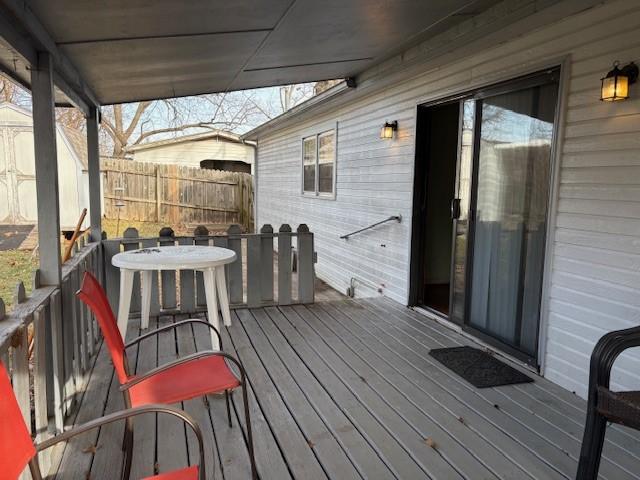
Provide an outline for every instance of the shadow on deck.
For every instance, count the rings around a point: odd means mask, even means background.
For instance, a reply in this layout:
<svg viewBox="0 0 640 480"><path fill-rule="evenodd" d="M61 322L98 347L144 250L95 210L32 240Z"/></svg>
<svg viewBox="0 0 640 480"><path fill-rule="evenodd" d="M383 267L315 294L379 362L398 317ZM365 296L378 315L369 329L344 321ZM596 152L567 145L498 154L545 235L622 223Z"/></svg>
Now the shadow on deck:
<svg viewBox="0 0 640 480"><path fill-rule="evenodd" d="M470 343L467 339L387 299L363 300L342 299L305 306L243 309L232 312L233 325L222 333L225 350L241 358L251 382L252 415L258 466L261 479L460 479L559 479L575 477L586 402L540 377L534 383L477 390L428 356L428 349ZM227 427L224 397L209 397L208 407L202 399L189 400L181 406L200 423L206 439L208 478L250 479L247 451L239 424L243 422L240 396L236 394L234 428ZM136 419L132 479L181 467L197 459L193 440L178 421L161 416ZM113 425L74 440L65 449L58 479L118 478L121 459L122 425ZM209 346L209 334L197 326L148 340L129 356L137 371L145 371L171 359ZM81 422L123 408L123 401L104 346L99 352L77 421ZM627 429L609 427L600 477L618 480L640 479L640 437ZM152 318L152 328L183 317ZM131 322L129 334L137 336L136 321Z"/></svg>

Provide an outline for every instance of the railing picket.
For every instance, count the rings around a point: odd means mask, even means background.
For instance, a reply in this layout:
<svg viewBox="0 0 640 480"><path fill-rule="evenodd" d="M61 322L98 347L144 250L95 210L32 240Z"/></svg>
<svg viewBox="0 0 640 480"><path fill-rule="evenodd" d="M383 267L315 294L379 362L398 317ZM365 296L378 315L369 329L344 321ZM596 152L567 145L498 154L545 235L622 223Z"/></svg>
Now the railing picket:
<svg viewBox="0 0 640 480"><path fill-rule="evenodd" d="M111 264L113 256L120 252L121 241L117 239L113 240L103 240L104 264L104 276L106 284L106 289L110 304L111 307L114 312L118 311L119 294L120 284L120 270Z"/></svg>
<svg viewBox="0 0 640 480"><path fill-rule="evenodd" d="M313 303L314 299L314 255L313 236L309 231L307 224L300 224L297 230L298 270L298 303Z"/></svg>
<svg viewBox="0 0 640 480"><path fill-rule="evenodd" d="M292 288L291 253L291 228L288 224L284 224L279 228L278 243L278 305L288 305L292 303L292 296L291 292Z"/></svg>
<svg viewBox="0 0 640 480"><path fill-rule="evenodd" d="M272 303L274 298L274 259L273 228L270 224L265 224L260 231L260 277L262 301L266 303Z"/></svg>
<svg viewBox="0 0 640 480"><path fill-rule="evenodd" d="M195 311L195 289L194 270L180 270L180 309L182 313L191 313ZM193 245L193 237L181 237L178 242L179 245Z"/></svg>
<svg viewBox="0 0 640 480"><path fill-rule="evenodd" d="M237 257L236 261L228 265L227 275L228 279L230 303L233 304L240 304L244 302L243 287L243 282L242 267L243 263L242 254L242 238L240 237L241 231L240 226L235 224L230 226L227 232L228 236L228 248L234 251Z"/></svg>
<svg viewBox="0 0 640 480"><path fill-rule="evenodd" d="M176 272L163 270L161 273L161 307L164 309L174 309L177 307L176 298ZM163 227L159 233L159 246L174 246L175 244L174 231L168 227Z"/></svg>
<svg viewBox="0 0 640 480"><path fill-rule="evenodd" d="M88 358L92 357L94 353L95 339L94 324L92 314L84 302L79 302L83 310L83 314L85 321L85 342ZM95 267L93 254L89 254L85 259L83 263L83 272L80 277L80 285L82 280L86 271L97 273Z"/></svg>
<svg viewBox="0 0 640 480"><path fill-rule="evenodd" d="M53 397L54 399L53 412L56 434L62 432L64 427L64 388L65 384L64 379L64 354L62 324L61 311L60 290L56 290L51 296L49 306L49 321L48 323L51 327L51 345L53 373Z"/></svg>
<svg viewBox="0 0 640 480"><path fill-rule="evenodd" d="M70 411L75 397L77 381L79 376L79 370L77 366L78 355L75 329L76 323L75 306L72 298L73 292L73 287L71 283L71 275L63 279L61 287L62 297L62 339L64 364L64 410L66 416Z"/></svg>
<svg viewBox="0 0 640 480"><path fill-rule="evenodd" d="M201 272L195 272L196 278L196 305L199 307L206 307L206 297L204 284L203 273ZM195 245L201 245L205 246L209 245L209 237L208 239L209 232L207 228L203 226L197 226L194 230Z"/></svg>
<svg viewBox="0 0 640 480"><path fill-rule="evenodd" d="M158 287L159 289L158 272L153 270L151 273L152 282L151 280L151 291L150 314L152 316L157 316L160 312L159 294ZM149 239L145 239L141 241L142 248L152 248L158 246L158 241L154 238Z"/></svg>
<svg viewBox="0 0 640 480"><path fill-rule="evenodd" d="M134 276L131 301L130 307L130 311L135 312L140 312L141 300L141 296L140 277L137 271ZM137 240L139 237L137 229L130 227L124 231L123 236L125 240L123 247L125 251L135 250L140 248L140 244ZM117 311L117 307L114 311Z"/></svg>
<svg viewBox="0 0 640 480"><path fill-rule="evenodd" d="M250 307L256 307L260 306L262 301L261 284L261 278L260 274L261 268L261 246L260 237L254 235L247 238L247 305Z"/></svg>
<svg viewBox="0 0 640 480"><path fill-rule="evenodd" d="M31 424L30 391L29 370L29 347L27 327L20 327L13 335L11 343L12 347L12 385L24 420L30 430Z"/></svg>
<svg viewBox="0 0 640 480"><path fill-rule="evenodd" d="M42 305L34 311L33 324L33 388L35 427L35 438L36 442L41 442L49 437L49 392L51 392L52 380L52 368L47 367L52 364L47 362L46 325L46 306ZM49 470L50 452L42 452L39 457L41 466L44 472Z"/></svg>

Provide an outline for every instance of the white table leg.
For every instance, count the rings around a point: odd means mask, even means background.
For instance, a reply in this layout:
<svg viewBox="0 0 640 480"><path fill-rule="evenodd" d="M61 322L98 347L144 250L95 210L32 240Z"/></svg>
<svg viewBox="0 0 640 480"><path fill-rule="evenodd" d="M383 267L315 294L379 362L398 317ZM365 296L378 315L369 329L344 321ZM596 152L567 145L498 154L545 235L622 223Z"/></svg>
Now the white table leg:
<svg viewBox="0 0 640 480"><path fill-rule="evenodd" d="M220 266L215 269L217 287L220 300L220 305L225 326L231 326L231 319L230 314L229 299L227 290L225 274L225 270L224 266Z"/></svg>
<svg viewBox="0 0 640 480"><path fill-rule="evenodd" d="M152 281L152 275L154 272L150 270L140 271L141 283L141 328L146 330L149 326L150 306L151 301Z"/></svg>
<svg viewBox="0 0 640 480"><path fill-rule="evenodd" d="M119 303L117 324L123 339L126 337L126 333L129 315L130 306L133 287L134 270L120 269L120 286Z"/></svg>
<svg viewBox="0 0 640 480"><path fill-rule="evenodd" d="M208 318L209 322L220 332L220 327L215 276L215 269L208 269L203 271L203 276L207 306ZM217 335L211 330L212 348L214 350L218 350L220 349Z"/></svg>

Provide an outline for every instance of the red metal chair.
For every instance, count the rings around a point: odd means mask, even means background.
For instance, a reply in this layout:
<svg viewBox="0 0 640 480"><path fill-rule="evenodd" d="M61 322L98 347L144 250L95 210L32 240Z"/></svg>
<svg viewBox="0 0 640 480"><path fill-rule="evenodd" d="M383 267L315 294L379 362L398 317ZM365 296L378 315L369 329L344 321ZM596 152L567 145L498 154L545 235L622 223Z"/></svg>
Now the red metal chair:
<svg viewBox="0 0 640 480"><path fill-rule="evenodd" d="M75 436L116 421L129 419L138 415L149 413L164 413L178 417L186 423L193 431L196 436L199 446L199 465L172 471L146 478L145 480L205 480L204 446L201 431L196 422L184 412L174 407L163 405L148 405L115 413L75 427L57 436L38 444L34 444L29 433L16 399L7 372L0 361L0 470L2 479L11 480L17 479L28 463L33 480L43 480L38 460L38 453L62 441L66 441Z"/></svg>
<svg viewBox="0 0 640 480"><path fill-rule="evenodd" d="M104 290L92 273L86 272L80 289L77 294L80 299L89 306L98 321L111 356L127 408L136 407L151 404L171 404L210 394L225 393L227 411L229 426L232 427L229 396L234 389L241 386L247 430L247 443L251 465L252 479L257 479L245 370L239 361L223 351L203 351L189 355L139 375L130 375L127 359L126 349L151 336L188 324L204 324L216 333L221 350L222 342L220 334L210 323L203 320L191 319L180 321L149 332L125 344L118 328L116 319ZM132 420L127 420L123 445L125 457L124 479L128 478L132 456L133 429ZM231 362L239 370L240 378L230 369L227 362Z"/></svg>

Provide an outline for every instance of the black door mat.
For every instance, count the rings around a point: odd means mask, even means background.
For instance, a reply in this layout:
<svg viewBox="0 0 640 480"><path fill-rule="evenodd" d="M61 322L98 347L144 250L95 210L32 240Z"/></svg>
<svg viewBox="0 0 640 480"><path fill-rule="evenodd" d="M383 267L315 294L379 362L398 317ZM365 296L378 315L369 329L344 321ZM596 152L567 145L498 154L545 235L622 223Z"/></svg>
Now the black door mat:
<svg viewBox="0 0 640 480"><path fill-rule="evenodd" d="M432 350L428 353L438 361L473 385L478 388L485 388L512 384L533 382L532 378L506 364L484 351L467 346L462 347L444 348Z"/></svg>

